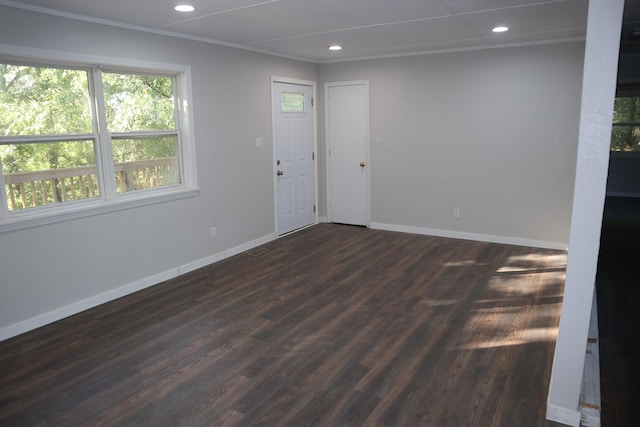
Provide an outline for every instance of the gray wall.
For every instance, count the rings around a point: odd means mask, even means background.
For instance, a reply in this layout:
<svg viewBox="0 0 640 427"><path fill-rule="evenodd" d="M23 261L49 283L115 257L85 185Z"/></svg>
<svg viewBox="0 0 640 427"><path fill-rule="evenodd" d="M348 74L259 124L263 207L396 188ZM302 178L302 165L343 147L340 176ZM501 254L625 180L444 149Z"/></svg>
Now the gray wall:
<svg viewBox="0 0 640 427"><path fill-rule="evenodd" d="M12 45L148 61L191 65L198 179L202 196L18 231L0 234L0 329L169 270L213 255L274 233L275 229L272 177L272 149L270 79L272 75L316 81L318 66L220 46L58 18L0 6L0 42ZM259 150L254 147L257 135L264 137L264 148ZM217 224L217 240L210 239L209 228Z"/></svg>
<svg viewBox="0 0 640 427"><path fill-rule="evenodd" d="M325 82L370 80L371 218L371 222L564 244L568 242L576 159L584 42L405 57L320 65L320 81ZM453 207L461 208L461 218L452 219Z"/></svg>
<svg viewBox="0 0 640 427"><path fill-rule="evenodd" d="M182 266L274 234L270 76L278 76L317 81L320 99L324 82L369 79L371 92L371 126L372 222L565 244L568 240L577 140L583 43L572 43L317 65L219 46L42 15L0 6L0 42L10 45L190 65L192 76L199 197L159 204L0 234L0 330L26 321ZM319 180L320 215L326 215L323 104L318 104ZM461 218L455 221L451 216L452 207L461 208ZM255 149L254 138L264 137L264 149ZM217 240L209 238L209 227L217 225Z"/></svg>

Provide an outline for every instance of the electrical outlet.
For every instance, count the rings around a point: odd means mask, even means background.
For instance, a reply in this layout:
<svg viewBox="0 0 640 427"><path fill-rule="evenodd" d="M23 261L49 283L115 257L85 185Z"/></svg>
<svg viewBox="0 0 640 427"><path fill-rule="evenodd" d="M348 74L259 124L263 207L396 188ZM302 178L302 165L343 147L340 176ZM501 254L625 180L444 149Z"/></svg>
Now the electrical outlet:
<svg viewBox="0 0 640 427"><path fill-rule="evenodd" d="M212 239L215 239L217 237L217 233L216 226L214 226L210 228L210 235Z"/></svg>
<svg viewBox="0 0 640 427"><path fill-rule="evenodd" d="M453 218L457 218L456 219L460 218L460 209L458 208L453 208Z"/></svg>

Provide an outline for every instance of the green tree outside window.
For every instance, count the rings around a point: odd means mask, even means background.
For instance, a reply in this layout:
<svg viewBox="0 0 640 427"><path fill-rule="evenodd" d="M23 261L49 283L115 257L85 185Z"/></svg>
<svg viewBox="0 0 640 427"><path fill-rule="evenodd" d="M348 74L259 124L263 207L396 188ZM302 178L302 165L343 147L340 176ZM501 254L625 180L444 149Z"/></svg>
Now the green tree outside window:
<svg viewBox="0 0 640 427"><path fill-rule="evenodd" d="M612 132L611 147L611 151L626 152L640 151L640 97L617 97L614 104L613 127Z"/></svg>

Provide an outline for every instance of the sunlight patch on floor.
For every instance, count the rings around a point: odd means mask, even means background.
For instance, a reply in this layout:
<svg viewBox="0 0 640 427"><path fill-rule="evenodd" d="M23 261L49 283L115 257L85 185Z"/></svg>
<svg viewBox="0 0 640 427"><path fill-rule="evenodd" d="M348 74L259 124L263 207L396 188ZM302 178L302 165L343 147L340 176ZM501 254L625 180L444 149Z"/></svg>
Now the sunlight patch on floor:
<svg viewBox="0 0 640 427"><path fill-rule="evenodd" d="M545 327L543 328L532 328L520 330L518 332L515 336L505 337L497 337L493 339L457 345L455 349L469 350L482 349L519 345L535 342L553 342L557 339L558 327Z"/></svg>
<svg viewBox="0 0 640 427"><path fill-rule="evenodd" d="M443 263L443 266L448 267L460 267L479 266L483 266L487 264L485 263L479 263L475 260L464 260L460 261L454 261Z"/></svg>

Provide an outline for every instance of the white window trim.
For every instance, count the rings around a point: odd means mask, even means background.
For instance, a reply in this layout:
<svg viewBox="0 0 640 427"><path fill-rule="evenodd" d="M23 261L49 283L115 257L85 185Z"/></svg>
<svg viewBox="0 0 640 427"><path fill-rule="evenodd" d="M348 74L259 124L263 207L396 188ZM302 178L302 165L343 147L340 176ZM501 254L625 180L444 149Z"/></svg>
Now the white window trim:
<svg viewBox="0 0 640 427"><path fill-rule="evenodd" d="M181 150L177 153L182 164L182 184L148 190L141 190L109 199L102 198L67 202L57 205L45 206L18 212L14 211L10 213L3 208L0 219L0 233L8 232L122 210L198 196L200 192L197 183L197 179L192 101L191 68L186 65L161 63L81 54L22 47L0 44L0 54L3 58L29 62L37 61L44 63L77 66L81 64L97 64L114 69L122 68L122 70L176 75L176 103L178 111L178 123L181 140ZM6 203L5 190L3 187L0 192L0 200L4 200L3 207Z"/></svg>

